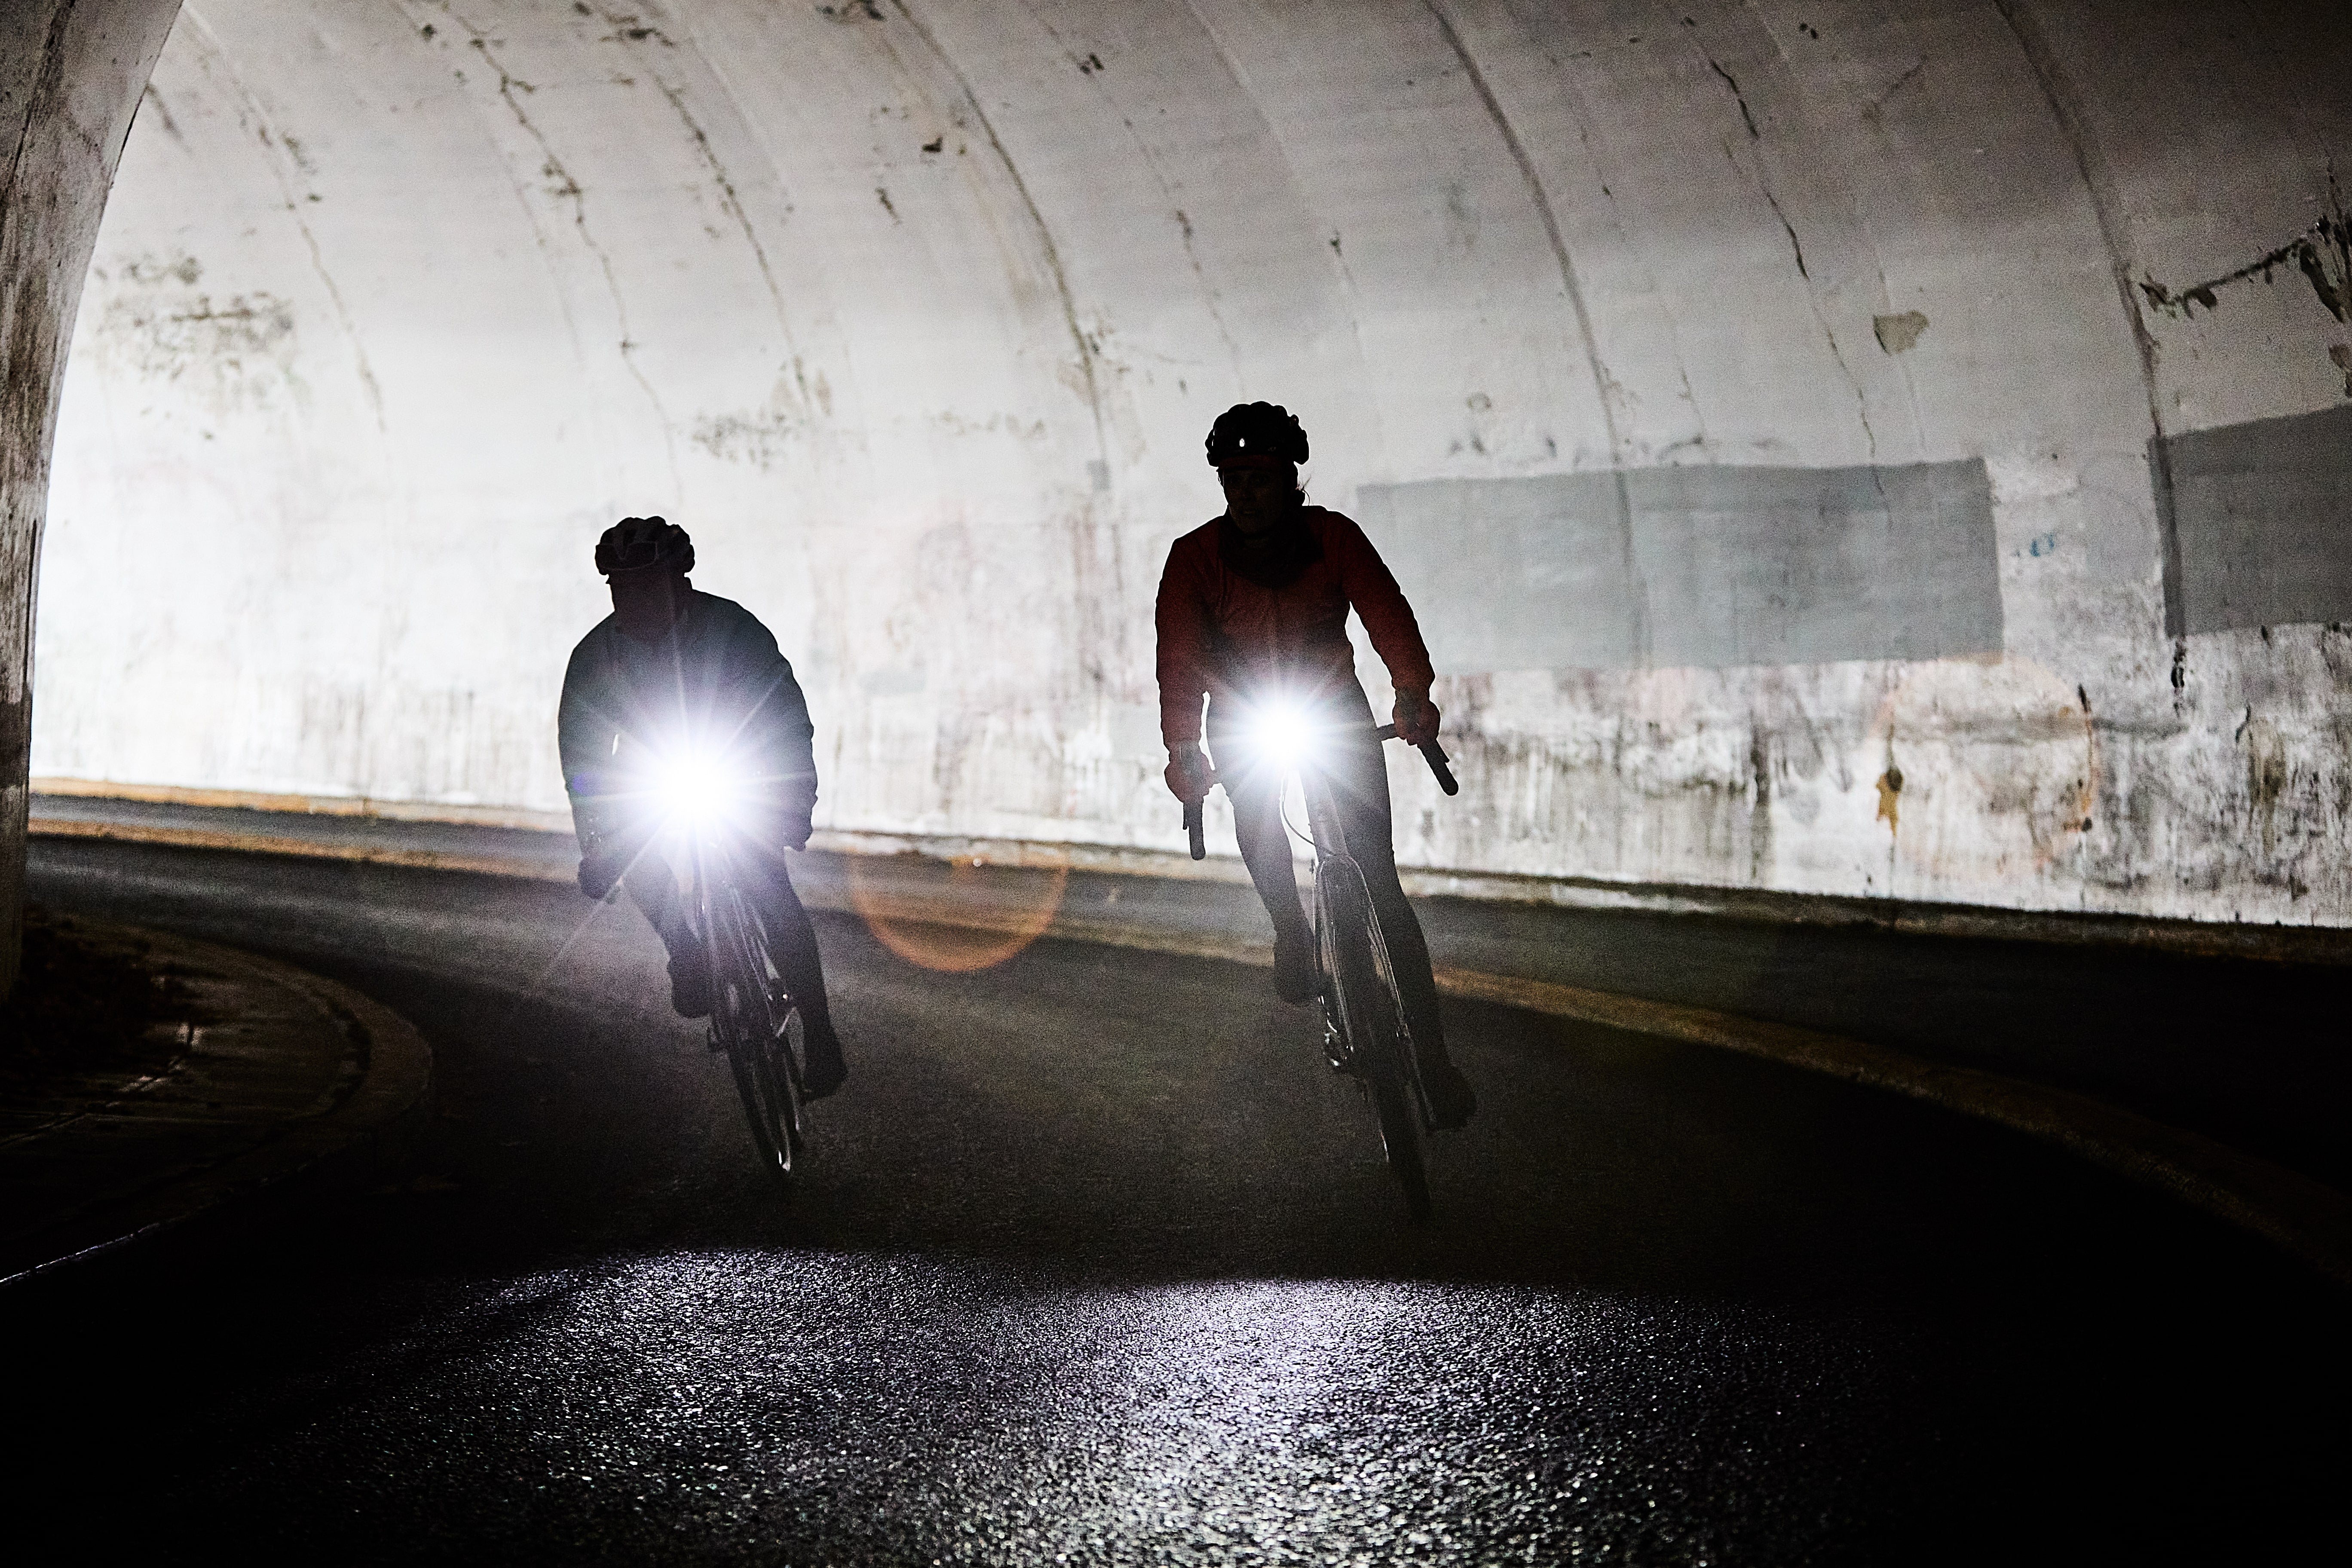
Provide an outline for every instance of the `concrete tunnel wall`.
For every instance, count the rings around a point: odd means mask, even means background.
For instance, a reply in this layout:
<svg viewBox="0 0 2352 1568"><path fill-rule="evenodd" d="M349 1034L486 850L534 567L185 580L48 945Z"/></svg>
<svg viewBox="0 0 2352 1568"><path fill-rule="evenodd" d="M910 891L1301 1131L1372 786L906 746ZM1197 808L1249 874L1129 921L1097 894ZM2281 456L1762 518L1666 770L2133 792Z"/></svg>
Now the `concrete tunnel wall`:
<svg viewBox="0 0 2352 1568"><path fill-rule="evenodd" d="M109 185L142 90L173 17L174 0L0 0L0 999L12 992L19 966L31 721L35 593L62 362Z"/></svg>
<svg viewBox="0 0 2352 1568"><path fill-rule="evenodd" d="M1234 400L1286 402L1313 435L1312 496L1360 518L1391 557L1431 637L1464 795L1446 803L1411 757L1394 757L1401 854L1425 867L2271 921L2352 921L2343 830L2352 802L2352 346L2337 162L2352 149L2352 24L2343 7L1955 0L1902 5L1087 0L614 5L190 0L152 76L99 240L67 372L41 588L34 773L89 780L551 810L562 804L551 719L565 652L604 610L588 546L622 512L662 511L695 532L701 587L745 602L774 627L813 700L831 828L1176 847L1176 812L1160 784L1149 609L1167 542L1220 509L1201 436Z"/></svg>

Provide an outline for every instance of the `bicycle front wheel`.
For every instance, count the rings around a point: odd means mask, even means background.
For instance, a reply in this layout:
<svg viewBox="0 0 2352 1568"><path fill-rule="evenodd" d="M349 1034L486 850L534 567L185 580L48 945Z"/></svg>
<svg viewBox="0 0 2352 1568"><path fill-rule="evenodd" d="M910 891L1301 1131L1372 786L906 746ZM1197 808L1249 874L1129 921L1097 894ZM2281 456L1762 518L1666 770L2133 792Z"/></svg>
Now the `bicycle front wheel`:
<svg viewBox="0 0 2352 1568"><path fill-rule="evenodd" d="M792 1036L798 1024L797 1011L776 985L759 929L738 894L730 889L713 923L719 950L714 969L713 1020L728 1056L761 1163L781 1178L790 1178L802 1150L801 1074Z"/></svg>
<svg viewBox="0 0 2352 1568"><path fill-rule="evenodd" d="M1408 1089L1391 1076L1370 1086L1380 1125L1384 1151L1390 1167L1402 1190L1409 1215L1416 1222L1429 1220L1433 1212L1420 1120Z"/></svg>
<svg viewBox="0 0 2352 1568"><path fill-rule="evenodd" d="M1326 1006L1345 1057L1334 1062L1363 1081L1374 1103L1386 1159L1403 1193L1409 1215L1416 1221L1428 1219L1431 1209L1412 1041L1402 1001L1360 870L1351 860L1331 856L1318 865L1318 944L1326 980Z"/></svg>

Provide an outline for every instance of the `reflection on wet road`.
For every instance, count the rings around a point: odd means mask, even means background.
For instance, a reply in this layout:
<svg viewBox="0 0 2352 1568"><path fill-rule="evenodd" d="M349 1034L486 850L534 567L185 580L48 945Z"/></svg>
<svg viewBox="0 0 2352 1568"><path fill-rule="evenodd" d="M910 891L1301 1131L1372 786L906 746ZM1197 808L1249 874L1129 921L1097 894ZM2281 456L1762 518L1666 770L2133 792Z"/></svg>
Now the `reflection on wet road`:
<svg viewBox="0 0 2352 1568"><path fill-rule="evenodd" d="M822 924L856 1076L815 1113L814 1158L789 1207L761 1181L720 1067L666 1009L657 945L627 916L549 885L95 844L37 846L36 899L271 952L364 988L416 1021L438 1052L439 1112L405 1168L374 1194L270 1218L201 1257L163 1254L1 1305L16 1343L38 1350L17 1418L54 1438L12 1485L11 1513L88 1548L125 1540L339 1559L469 1555L847 1562L1875 1562L2179 1549L2210 1531L2237 1554L2321 1516L2343 1471L2341 1300L2252 1241L1991 1129L1767 1064L1471 1005L1448 1016L1486 1110L1437 1151L1438 1226L1407 1229L1364 1110L1320 1066L1311 1018L1274 1002L1262 971L1047 942L995 968L947 975L909 964L848 919Z"/></svg>

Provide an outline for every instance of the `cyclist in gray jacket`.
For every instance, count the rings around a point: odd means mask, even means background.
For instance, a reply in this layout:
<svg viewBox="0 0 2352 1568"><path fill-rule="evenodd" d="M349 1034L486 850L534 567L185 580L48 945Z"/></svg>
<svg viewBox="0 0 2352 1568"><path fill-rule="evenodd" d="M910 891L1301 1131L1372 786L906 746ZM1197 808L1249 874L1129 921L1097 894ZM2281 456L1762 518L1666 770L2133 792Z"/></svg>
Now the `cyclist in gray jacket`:
<svg viewBox="0 0 2352 1568"><path fill-rule="evenodd" d="M772 635L741 605L692 588L693 546L686 531L658 517L625 519L599 538L594 563L608 582L614 611L579 642L569 660L559 710L559 746L583 856L579 876L583 891L600 900L623 885L668 949L674 1007L684 1017L706 1016L712 1004L707 955L689 924L676 876L652 842L661 818L651 784L690 767L700 777L730 781L730 869L757 910L775 963L804 1020L810 1097L836 1089L847 1076L827 1002L814 929L792 886L782 852L806 847L817 793L811 721L803 694Z"/></svg>

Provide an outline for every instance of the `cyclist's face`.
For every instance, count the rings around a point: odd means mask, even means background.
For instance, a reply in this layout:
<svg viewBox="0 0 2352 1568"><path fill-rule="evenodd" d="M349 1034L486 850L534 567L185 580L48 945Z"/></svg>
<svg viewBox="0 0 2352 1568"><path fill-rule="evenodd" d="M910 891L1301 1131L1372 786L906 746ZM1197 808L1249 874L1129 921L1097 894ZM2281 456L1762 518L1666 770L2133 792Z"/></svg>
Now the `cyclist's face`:
<svg viewBox="0 0 2352 1568"><path fill-rule="evenodd" d="M1271 527L1295 508L1297 500L1297 469L1294 464L1269 458L1244 458L1217 469L1227 501L1227 514L1244 534L1255 534Z"/></svg>
<svg viewBox="0 0 2352 1568"><path fill-rule="evenodd" d="M667 633L676 617L678 604L685 592L685 578L675 571L646 570L614 572L607 579L616 618L623 633L643 642L656 642Z"/></svg>

